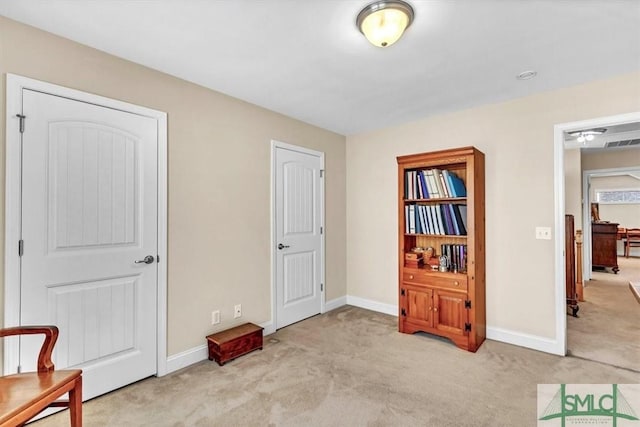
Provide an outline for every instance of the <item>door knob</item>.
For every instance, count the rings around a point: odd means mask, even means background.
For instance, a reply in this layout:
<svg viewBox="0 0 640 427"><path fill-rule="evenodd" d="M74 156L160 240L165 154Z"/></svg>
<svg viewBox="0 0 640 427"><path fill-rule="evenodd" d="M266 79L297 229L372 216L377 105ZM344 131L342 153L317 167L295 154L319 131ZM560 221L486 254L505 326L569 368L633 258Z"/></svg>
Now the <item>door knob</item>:
<svg viewBox="0 0 640 427"><path fill-rule="evenodd" d="M277 247L280 251L281 250L285 248L289 248L291 246L287 245L283 245L281 242L280 245L279 243Z"/></svg>
<svg viewBox="0 0 640 427"><path fill-rule="evenodd" d="M154 257L150 255L148 255L142 260L138 260L134 261L134 263L139 264L143 263L148 264L150 264L154 262Z"/></svg>

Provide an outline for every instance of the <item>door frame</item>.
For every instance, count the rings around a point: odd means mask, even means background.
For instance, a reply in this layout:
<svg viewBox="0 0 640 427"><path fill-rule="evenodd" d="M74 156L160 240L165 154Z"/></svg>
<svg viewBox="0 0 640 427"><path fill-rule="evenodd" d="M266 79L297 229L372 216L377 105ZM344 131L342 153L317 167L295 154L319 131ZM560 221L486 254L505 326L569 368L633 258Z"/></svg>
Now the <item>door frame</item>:
<svg viewBox="0 0 640 427"><path fill-rule="evenodd" d="M579 121L558 124L554 126L554 202L555 234L554 245L555 255L554 259L555 283L555 340L550 342L545 351L563 356L567 354L567 336L566 303L564 238L565 238L564 218L565 212L565 177L564 154L565 149L564 138L564 133L588 128L603 127L634 122L640 122L640 111L618 115L602 117ZM591 238L586 235L588 230L583 229L583 248L589 244ZM583 251L583 258L588 255L591 251ZM586 203L583 194L582 203ZM583 223L587 220L583 216Z"/></svg>
<svg viewBox="0 0 640 427"><path fill-rule="evenodd" d="M128 103L17 75L6 73L6 134L5 145L6 149L5 174L5 223L4 260L5 264L4 281L4 327L19 325L20 319L20 259L17 245L20 238L21 220L21 143L20 122L16 114L22 113L22 90L27 89L155 119L158 125L158 250L157 315L156 324L157 344L156 352L157 366L156 376L167 375L167 227L167 113ZM16 373L19 357L19 347L17 337L8 337L14 339L5 339L3 371L4 375ZM27 116L25 126L29 125Z"/></svg>
<svg viewBox="0 0 640 427"><path fill-rule="evenodd" d="M591 279L592 275L591 230L591 215L590 206L592 202L591 197L591 178L617 176L621 176L626 175L632 172L637 172L639 167L620 167L618 168L597 169L591 170L584 170L582 174L583 213L582 221L583 233L583 279L585 282Z"/></svg>
<svg viewBox="0 0 640 427"><path fill-rule="evenodd" d="M277 327L277 285L276 280L277 265L276 244L277 244L276 227L276 149L285 149L302 153L314 156L320 158L320 167L324 177L320 181L320 192L319 196L320 210L320 225L323 231L320 236L321 240L320 257L320 314L325 312L325 295L326 290L325 275L325 242L326 230L324 218L325 216L325 157L324 153L303 147L298 146L275 140L271 140L271 205L270 209L271 221L271 236L270 240L271 248L270 252L271 260L271 295L272 299L271 310L271 325L265 328L265 334L269 334L275 332Z"/></svg>

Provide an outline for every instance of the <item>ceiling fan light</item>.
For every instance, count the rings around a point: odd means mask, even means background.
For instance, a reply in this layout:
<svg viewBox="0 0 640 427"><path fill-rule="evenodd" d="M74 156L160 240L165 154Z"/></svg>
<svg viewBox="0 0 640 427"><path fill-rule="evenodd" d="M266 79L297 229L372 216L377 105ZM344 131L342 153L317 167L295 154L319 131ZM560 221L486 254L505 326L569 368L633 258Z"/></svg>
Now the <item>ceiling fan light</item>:
<svg viewBox="0 0 640 427"><path fill-rule="evenodd" d="M577 140L580 144L581 143L585 142L586 138L582 134L578 136Z"/></svg>
<svg viewBox="0 0 640 427"><path fill-rule="evenodd" d="M592 141L594 139L594 135L592 134L587 134L585 137L587 141Z"/></svg>
<svg viewBox="0 0 640 427"><path fill-rule="evenodd" d="M379 1L368 5L359 13L356 22L359 29L372 44L379 47L386 47L390 46L400 39L406 29L411 25L414 15L413 8L407 3L403 1L395 0L393 1Z"/></svg>

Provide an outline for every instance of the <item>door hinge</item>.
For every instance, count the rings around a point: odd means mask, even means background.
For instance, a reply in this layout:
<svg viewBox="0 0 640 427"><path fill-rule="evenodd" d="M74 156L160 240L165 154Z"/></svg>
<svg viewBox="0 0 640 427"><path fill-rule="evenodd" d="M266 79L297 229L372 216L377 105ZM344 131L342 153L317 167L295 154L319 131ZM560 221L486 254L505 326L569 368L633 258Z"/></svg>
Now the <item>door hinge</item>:
<svg viewBox="0 0 640 427"><path fill-rule="evenodd" d="M159 255L156 255L156 262L159 263L160 263L160 259Z"/></svg>
<svg viewBox="0 0 640 427"><path fill-rule="evenodd" d="M320 230L320 234L323 234L323 228L321 225Z"/></svg>
<svg viewBox="0 0 640 427"><path fill-rule="evenodd" d="M466 309L470 309L471 307L471 301L469 300L465 300L464 305L464 306Z"/></svg>
<svg viewBox="0 0 640 427"><path fill-rule="evenodd" d="M23 256L24 250L24 242L21 238L18 243L18 252L19 256Z"/></svg>
<svg viewBox="0 0 640 427"><path fill-rule="evenodd" d="M323 285L323 283L321 283L321 291L323 291L324 290Z"/></svg>
<svg viewBox="0 0 640 427"><path fill-rule="evenodd" d="M323 178L324 176L324 170L321 169L320 172L320 177Z"/></svg>
<svg viewBox="0 0 640 427"><path fill-rule="evenodd" d="M16 117L18 117L20 121L19 124L19 129L20 133L24 133L25 124L25 120L26 116L22 114L16 114Z"/></svg>
<svg viewBox="0 0 640 427"><path fill-rule="evenodd" d="M464 330L467 331L471 331L471 324L469 323L465 323Z"/></svg>
<svg viewBox="0 0 640 427"><path fill-rule="evenodd" d="M401 296L405 296L405 289L401 289Z"/></svg>
<svg viewBox="0 0 640 427"><path fill-rule="evenodd" d="M406 317L406 312L404 308L402 308L401 311L401 315Z"/></svg>

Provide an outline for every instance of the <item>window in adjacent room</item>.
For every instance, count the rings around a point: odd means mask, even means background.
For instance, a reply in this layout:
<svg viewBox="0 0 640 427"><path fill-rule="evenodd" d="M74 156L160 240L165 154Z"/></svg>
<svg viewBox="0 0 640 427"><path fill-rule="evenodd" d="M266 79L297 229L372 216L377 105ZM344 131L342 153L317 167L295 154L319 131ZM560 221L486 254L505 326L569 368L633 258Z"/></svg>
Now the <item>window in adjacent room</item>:
<svg viewBox="0 0 640 427"><path fill-rule="evenodd" d="M640 189L609 189L605 190L598 190L595 192L596 197L596 201L601 204L640 204Z"/></svg>

